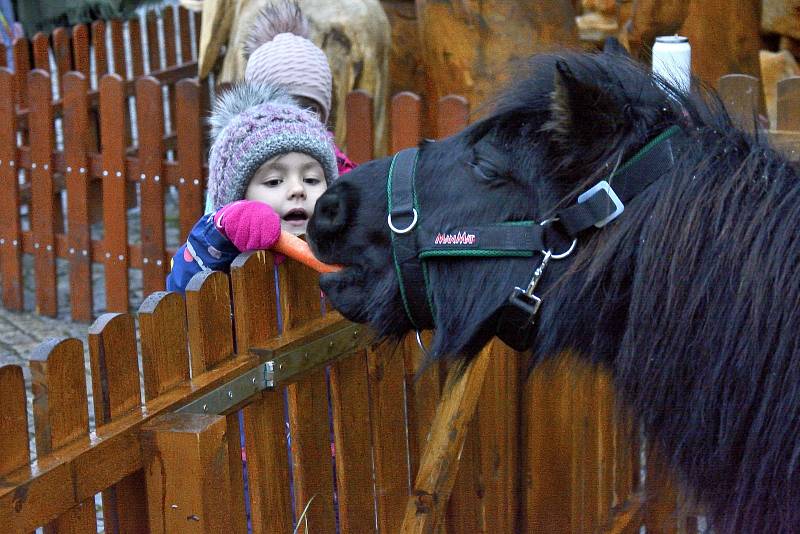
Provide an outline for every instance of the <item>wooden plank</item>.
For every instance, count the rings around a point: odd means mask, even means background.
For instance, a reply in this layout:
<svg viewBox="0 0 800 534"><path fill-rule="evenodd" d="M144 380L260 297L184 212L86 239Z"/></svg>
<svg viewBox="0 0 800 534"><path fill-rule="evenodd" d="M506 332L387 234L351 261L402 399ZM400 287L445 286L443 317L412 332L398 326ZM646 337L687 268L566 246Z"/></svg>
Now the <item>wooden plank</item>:
<svg viewBox="0 0 800 534"><path fill-rule="evenodd" d="M374 530L376 514L374 503L375 496L371 462L367 461L371 454L369 396L367 364L365 351L360 351L333 364L330 371L331 402L333 411L333 422L334 434L339 526L341 532L369 532Z"/></svg>
<svg viewBox="0 0 800 534"><path fill-rule="evenodd" d="M440 377L439 366L435 363L423 369L424 356L421 350L417 345L414 334L410 334L405 337L403 355L405 360L404 365L406 372L406 411L410 470L412 481L416 476L419 466L419 462L430 435L431 426L439 400L442 381ZM422 341L429 347L431 339L431 332L422 332Z"/></svg>
<svg viewBox="0 0 800 534"><path fill-rule="evenodd" d="M33 58L33 63L34 69L39 69L45 71L49 76L50 72L49 51L49 38L47 34L38 31L32 38Z"/></svg>
<svg viewBox="0 0 800 534"><path fill-rule="evenodd" d="M411 92L402 92L397 94L392 98L390 116L390 130L391 134L390 147L391 152L395 153L406 148L416 147L421 138L421 100L419 96Z"/></svg>
<svg viewBox="0 0 800 534"><path fill-rule="evenodd" d="M477 430L477 418L473 418L468 426L461 451L458 456L458 468L444 516L441 521L447 534L464 534L481 532L488 532L487 528L483 521L485 517L485 503L482 498L483 492L480 469L481 445Z"/></svg>
<svg viewBox="0 0 800 534"><path fill-rule="evenodd" d="M348 93L346 100L346 150L350 159L356 163L360 164L373 159L374 149L373 138L373 99L365 90L358 90Z"/></svg>
<svg viewBox="0 0 800 534"><path fill-rule="evenodd" d="M177 139L177 155L180 177L178 182L179 200L179 222L180 234L183 238L189 235L192 227L203 213L203 192L204 184L203 173L204 151L203 146L202 105L201 88L199 82L194 79L184 79L176 84L176 116L183 118L175 123Z"/></svg>
<svg viewBox="0 0 800 534"><path fill-rule="evenodd" d="M162 12L164 40L164 44L166 64L165 67L168 68L177 65L177 49L175 29L175 19L173 6L168 4L163 7Z"/></svg>
<svg viewBox="0 0 800 534"><path fill-rule="evenodd" d="M292 514L287 447L285 436L284 411L284 388L276 391L266 391L243 409L243 414L251 515L253 532L289 532L292 528ZM244 354L251 347L263 344L278 333L276 290L273 276L274 262L273 255L265 251L251 251L239 255L231 265L231 276L236 334L237 353Z"/></svg>
<svg viewBox="0 0 800 534"><path fill-rule="evenodd" d="M245 452L241 442L241 437L244 430L240 423L239 412L235 412L225 416L227 429L224 439L228 453L228 470L229 478L227 482L230 494L229 501L230 512L227 519L226 532L233 534L248 534L248 520L245 502L244 471L244 456Z"/></svg>
<svg viewBox="0 0 800 534"><path fill-rule="evenodd" d="M100 81L105 75L109 73L108 64L108 57L106 43L106 29L105 22L101 20L97 20L91 23L92 43L92 48L94 51L95 62L96 84L99 88Z"/></svg>
<svg viewBox="0 0 800 534"><path fill-rule="evenodd" d="M131 58L132 68L132 79L136 79L144 73L143 58L142 36L140 19L136 17L128 20L128 28L130 39Z"/></svg>
<svg viewBox="0 0 800 534"><path fill-rule="evenodd" d="M308 503L313 499L306 515L309 532L335 532L335 515L333 507L333 481L331 461L330 426L328 415L328 386L324 368L304 375L298 382L287 387L288 410L291 444L294 488L295 515L299 518ZM317 272L295 262L287 261L279 266L279 291L284 331L297 327L321 314L321 302Z"/></svg>
<svg viewBox="0 0 800 534"><path fill-rule="evenodd" d="M274 391L264 391L260 398L249 404L243 409L252 527L254 533L274 532L283 533L292 531L292 501L290 492L291 488L284 416L284 388Z"/></svg>
<svg viewBox="0 0 800 534"><path fill-rule="evenodd" d="M432 426L432 435L424 453L412 494L407 501L401 532L406 533L429 533L436 532L437 526L441 521L459 468L459 455L463 447L468 426L473 417L490 359L490 351L482 351L465 369L453 367L450 372Z"/></svg>
<svg viewBox="0 0 800 534"><path fill-rule="evenodd" d="M469 105L467 100L463 97L459 95L448 95L441 98L437 107L437 136L440 140L460 132L468 123L469 119Z"/></svg>
<svg viewBox="0 0 800 534"><path fill-rule="evenodd" d="M111 33L111 51L114 62L114 68L113 72L119 75L123 78L127 78L127 71L125 63L125 56L123 32L123 22L118 19L110 20L109 29Z"/></svg>
<svg viewBox="0 0 800 534"><path fill-rule="evenodd" d="M117 313L107 313L100 316L88 329L88 340L91 364L95 420L98 428L140 407L139 371L133 317L127 314ZM146 496L143 471L135 471L113 486L102 492L104 522L106 529L112 532L129 533L145 532L147 519Z"/></svg>
<svg viewBox="0 0 800 534"><path fill-rule="evenodd" d="M79 339L67 338L50 340L38 346L32 354L30 365L32 376L33 408L36 436L37 456L50 455L58 449L78 439L86 440L89 433L89 423L83 345ZM83 501L45 527L45 533L72 532L94 533L97 529L94 498Z"/></svg>
<svg viewBox="0 0 800 534"><path fill-rule="evenodd" d="M61 83L64 75L68 72L72 70L72 54L70 46L70 41L68 29L63 27L58 27L53 30L52 37L52 44L54 57L59 83Z"/></svg>
<svg viewBox="0 0 800 534"><path fill-rule="evenodd" d="M164 289L168 261L164 254L166 243L165 235L163 169L164 149L163 145L164 125L161 85L153 78L146 76L136 80L136 103L139 138L139 152L138 156L141 186L141 235L143 259L143 286L145 294Z"/></svg>
<svg viewBox="0 0 800 534"><path fill-rule="evenodd" d="M89 87L87 78L79 72L69 72L63 78L64 115L63 113L65 170L68 205L68 237L70 272L70 295L72 320L88 322L92 318L93 300L91 263L92 253L92 245L90 227L90 194L88 168L88 156L90 139L88 99L87 95Z"/></svg>
<svg viewBox="0 0 800 534"><path fill-rule="evenodd" d="M30 461L26 405L25 386L21 367L14 365L0 366L0 404L3 408L0 412L0 476L3 476L15 470L28 465Z"/></svg>
<svg viewBox="0 0 800 534"><path fill-rule="evenodd" d="M477 418L473 424L473 431L479 439L479 477L476 485L479 490L482 528L499 532L511 532L520 531L517 522L519 509L520 487L520 465L519 442L521 423L520 419L521 365L525 357L495 339L487 346L492 363L486 377L477 409Z"/></svg>
<svg viewBox="0 0 800 534"><path fill-rule="evenodd" d="M667 534L678 533L678 495L675 483L664 460L659 451L653 450L649 442L646 463L645 494L643 505L644 525L648 532L655 532Z"/></svg>
<svg viewBox="0 0 800 534"><path fill-rule="evenodd" d="M139 409L118 417L110 423L99 427L88 443L73 443L60 450L58 455L42 458L32 465L27 464L5 476L4 484L0 486L0 525L12 524L25 532L51 520L130 474L142 469L141 447L139 437L142 425L157 416L174 411L258 366L262 361L254 356L243 356L227 362L158 397L143 410ZM285 333L282 337L265 344L264 349L278 351L312 342L347 325L338 313L333 312L301 328ZM20 498L19 488L25 488L25 499ZM60 491L67 486L71 491Z"/></svg>
<svg viewBox="0 0 800 534"><path fill-rule="evenodd" d="M186 288L186 301L189 343L191 358L192 377L196 376L232 357L233 353L233 343L229 281L225 273L217 271L202 271L192 278Z"/></svg>
<svg viewBox="0 0 800 534"><path fill-rule="evenodd" d="M225 417L201 414L167 414L144 426L142 444L145 458L148 496L149 532L156 534L166 534L176 532L209 533L230 532L230 496L228 464L220 459L228 456L225 436L226 428Z"/></svg>
<svg viewBox="0 0 800 534"><path fill-rule="evenodd" d="M179 31L180 42L182 63L187 63L193 59L190 20L190 13L184 6L179 6L178 9Z"/></svg>
<svg viewBox="0 0 800 534"><path fill-rule="evenodd" d="M31 209L31 228L33 232L35 253L34 258L36 282L36 309L39 314L54 317L58 313L55 244L55 217L54 202L55 196L52 178L52 153L54 145L53 116L51 105L51 84L49 75L44 71L37 69L30 72L28 81L31 100L30 128L32 168L31 177L32 188Z"/></svg>
<svg viewBox="0 0 800 534"><path fill-rule="evenodd" d="M735 125L747 131L751 132L758 128L758 118L759 112L763 107L763 99L759 80L753 76L742 74L729 74L719 78L718 85L718 92Z"/></svg>
<svg viewBox="0 0 800 534"><path fill-rule="evenodd" d="M614 438L615 427L614 414L615 398L612 377L603 369L596 369L594 373L594 387L595 397L590 407L595 412L595 420L594 424L597 430L596 449L597 453L595 461L597 480L597 488L594 506L595 524L599 526L608 522L611 517L611 511L614 504L614 467L615 461Z"/></svg>
<svg viewBox="0 0 800 534"><path fill-rule="evenodd" d="M125 129L125 112L126 102L122 78L115 74L108 74L100 81L100 109L102 149L103 215L104 230L103 247L105 251L106 310L116 312L126 312L129 306L128 295L129 288L128 267L129 258L127 253L128 231L126 214L125 151L123 140Z"/></svg>
<svg viewBox="0 0 800 534"><path fill-rule="evenodd" d="M2 68L8 67L8 50L7 46L3 43L0 43L0 67L4 67Z"/></svg>
<svg viewBox="0 0 800 534"><path fill-rule="evenodd" d="M615 429L614 443L615 453L615 492L618 504L623 504L631 500L640 489L638 484L639 474L639 442L634 427L633 419L625 408L617 406L616 409L618 414ZM620 530L626 534L638 533L642 522L638 517L631 525L629 530ZM637 501L641 504L641 500Z"/></svg>
<svg viewBox="0 0 800 534"><path fill-rule="evenodd" d="M89 27L84 24L74 25L72 32L72 51L74 59L74 68L83 74L86 79L90 80L90 52L89 41L90 43Z"/></svg>
<svg viewBox="0 0 800 534"><path fill-rule="evenodd" d="M247 353L251 347L261 345L278 334L276 290L274 280L274 256L266 251L249 251L239 255L231 265L231 278L235 326L236 352L240 354Z"/></svg>
<svg viewBox="0 0 800 534"><path fill-rule="evenodd" d="M571 407L570 395L566 394L571 386L569 371L563 357L550 359L540 364L532 372L525 385L521 401L522 417L522 461L523 465L522 482L523 499L521 503L523 517L522 532L570 532L572 523L572 508L567 504L572 502L573 489L571 485L572 448Z"/></svg>
<svg viewBox="0 0 800 534"><path fill-rule="evenodd" d="M777 126L778 130L800 132L800 76L796 76L779 81L777 87Z"/></svg>
<svg viewBox="0 0 800 534"><path fill-rule="evenodd" d="M148 48L149 53L148 60L148 72L156 71L161 69L160 56L160 48L157 24L157 16L155 10L149 10L146 15L146 25Z"/></svg>
<svg viewBox="0 0 800 534"><path fill-rule="evenodd" d="M396 342L388 341L368 349L368 363L370 402L370 418L372 422L372 437L374 452L375 478L378 512L378 528L383 532L395 532L402 521L403 513L409 492L409 485L407 461L407 450L405 440L399 438L405 425L404 400L404 381L405 373L403 353L397 349Z"/></svg>
<svg viewBox="0 0 800 534"><path fill-rule="evenodd" d="M0 205L4 206L4 224L0 226L0 271L2 275L3 305L6 309L18 311L23 309L22 249L21 226L19 199L19 186L16 156L16 116L14 108L15 75L5 68L0 68Z"/></svg>
<svg viewBox="0 0 800 534"><path fill-rule="evenodd" d="M30 70L30 45L27 39L23 38L16 38L13 42L13 52L15 80L15 100L18 106L28 109L29 103L27 88L28 74Z"/></svg>
<svg viewBox="0 0 800 534"><path fill-rule="evenodd" d="M185 305L183 298L178 293L156 292L149 295L142 303L138 311L145 395L145 400L149 401L178 385L189 380L189 364L188 339L186 330Z"/></svg>

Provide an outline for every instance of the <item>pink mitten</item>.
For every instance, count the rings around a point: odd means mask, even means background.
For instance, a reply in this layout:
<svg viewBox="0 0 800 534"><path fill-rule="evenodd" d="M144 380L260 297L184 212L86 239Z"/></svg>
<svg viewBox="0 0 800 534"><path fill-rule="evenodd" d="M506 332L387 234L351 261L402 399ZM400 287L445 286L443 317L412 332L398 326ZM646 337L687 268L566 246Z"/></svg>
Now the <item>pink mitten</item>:
<svg viewBox="0 0 800 534"><path fill-rule="evenodd" d="M268 205L260 201L240 200L220 208L214 216L215 226L242 252L253 250L267 249L273 246L280 236L281 228L281 220L277 213Z"/></svg>

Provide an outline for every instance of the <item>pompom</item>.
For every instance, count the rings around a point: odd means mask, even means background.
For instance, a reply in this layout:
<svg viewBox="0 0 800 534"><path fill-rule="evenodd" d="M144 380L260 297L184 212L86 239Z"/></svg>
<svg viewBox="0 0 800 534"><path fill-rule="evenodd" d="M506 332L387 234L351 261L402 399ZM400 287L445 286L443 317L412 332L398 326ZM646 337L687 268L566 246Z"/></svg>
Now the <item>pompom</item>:
<svg viewBox="0 0 800 534"><path fill-rule="evenodd" d="M276 36L282 33L291 33L307 39L309 35L309 25L298 4L292 0L281 0L276 3L265 7L258 14L243 44L245 58L249 59L250 55L262 45L272 40Z"/></svg>
<svg viewBox="0 0 800 534"><path fill-rule="evenodd" d="M225 128L235 117L251 107L264 104L295 106L295 101L282 88L270 84L255 82L242 82L234 85L217 97L209 121L212 139L216 139Z"/></svg>

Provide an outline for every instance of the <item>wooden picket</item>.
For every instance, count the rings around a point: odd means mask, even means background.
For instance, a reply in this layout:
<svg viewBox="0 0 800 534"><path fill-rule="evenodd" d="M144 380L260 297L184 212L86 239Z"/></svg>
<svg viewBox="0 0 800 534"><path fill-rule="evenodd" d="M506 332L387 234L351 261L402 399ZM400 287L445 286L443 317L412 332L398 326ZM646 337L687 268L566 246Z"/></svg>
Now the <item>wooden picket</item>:
<svg viewBox="0 0 800 534"><path fill-rule="evenodd" d="M23 310L23 288L21 219L20 215L18 169L16 158L16 116L14 108L15 98L14 75L3 67L0 71L0 202L5 208L5 223L0 231L0 268L3 280L3 306L8 309L18 311Z"/></svg>

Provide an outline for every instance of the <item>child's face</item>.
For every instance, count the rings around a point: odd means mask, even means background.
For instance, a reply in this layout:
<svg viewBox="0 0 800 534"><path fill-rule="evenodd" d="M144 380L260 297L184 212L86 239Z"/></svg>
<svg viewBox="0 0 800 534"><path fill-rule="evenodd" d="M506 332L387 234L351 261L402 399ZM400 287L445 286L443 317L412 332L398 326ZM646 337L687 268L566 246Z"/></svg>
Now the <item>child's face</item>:
<svg viewBox="0 0 800 534"><path fill-rule="evenodd" d="M304 234L309 219L312 214L317 201L327 188L323 170L318 161L304 153L292 152L271 158L259 168L251 179L245 194L246 200L255 200L269 204L281 218L281 229L296 235Z"/></svg>

